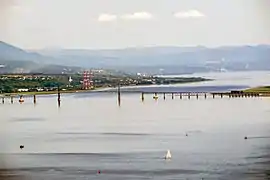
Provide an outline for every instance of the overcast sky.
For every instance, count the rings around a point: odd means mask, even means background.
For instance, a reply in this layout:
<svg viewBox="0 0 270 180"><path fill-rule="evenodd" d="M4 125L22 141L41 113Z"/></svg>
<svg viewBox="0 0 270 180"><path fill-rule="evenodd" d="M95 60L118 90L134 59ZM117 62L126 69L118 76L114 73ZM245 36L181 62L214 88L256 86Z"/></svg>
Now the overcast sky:
<svg viewBox="0 0 270 180"><path fill-rule="evenodd" d="M0 0L0 40L28 49L53 48L57 47L66 48L89 48L93 49L102 48L118 48L140 46L190 46L197 45L214 46L248 44L270 44L270 0Z"/></svg>

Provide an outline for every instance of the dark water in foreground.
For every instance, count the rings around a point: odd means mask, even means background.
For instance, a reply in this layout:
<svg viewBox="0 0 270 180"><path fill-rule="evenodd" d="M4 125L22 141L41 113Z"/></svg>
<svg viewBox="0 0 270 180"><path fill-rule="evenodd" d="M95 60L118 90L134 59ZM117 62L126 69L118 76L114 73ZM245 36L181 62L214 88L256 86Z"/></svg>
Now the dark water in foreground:
<svg viewBox="0 0 270 180"><path fill-rule="evenodd" d="M140 102L140 94L125 94L122 98L122 104L120 108L116 105L117 100L115 94L100 95L78 94L63 96L61 109L57 109L56 97L38 98L38 104L34 106L31 99L26 99L25 103L21 105L16 103L12 105L8 103L0 106L1 121L0 134L2 164L5 160L5 166L10 168L9 174L16 174L25 176L29 179L55 180L78 179L98 179L102 180L113 179L117 180L134 179L176 179L270 179L270 99L265 98L231 99L210 98L206 100L202 98L198 100L194 98L180 100L179 98L154 101L151 95L146 95L144 103ZM167 149L171 149L172 159L166 162L163 158ZM26 147L22 150L18 147L22 144ZM247 136L247 141L243 138Z"/></svg>

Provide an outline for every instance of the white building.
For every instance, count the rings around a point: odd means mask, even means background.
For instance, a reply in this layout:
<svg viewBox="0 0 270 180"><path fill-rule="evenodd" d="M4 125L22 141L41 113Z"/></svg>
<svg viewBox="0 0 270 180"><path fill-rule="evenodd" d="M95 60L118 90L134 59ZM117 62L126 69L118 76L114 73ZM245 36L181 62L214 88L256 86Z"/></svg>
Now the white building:
<svg viewBox="0 0 270 180"><path fill-rule="evenodd" d="M22 89L18 89L18 92L28 92L30 90L26 88L25 89L21 88Z"/></svg>

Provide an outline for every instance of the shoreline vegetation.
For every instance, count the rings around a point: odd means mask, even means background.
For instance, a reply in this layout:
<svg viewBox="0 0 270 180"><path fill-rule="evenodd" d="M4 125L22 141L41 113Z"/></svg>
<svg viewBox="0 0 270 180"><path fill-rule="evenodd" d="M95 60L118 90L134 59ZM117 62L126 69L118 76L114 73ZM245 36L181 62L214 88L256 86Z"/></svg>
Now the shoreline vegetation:
<svg viewBox="0 0 270 180"><path fill-rule="evenodd" d="M213 79L207 79L200 77L158 77L150 76L146 77L138 76L111 76L97 77L93 79L93 86L89 89L82 89L82 80L81 76L67 76L69 77L61 76L54 76L56 77L48 76L37 76L33 77L31 76L25 77L19 76L21 77L0 76L0 95L9 96L24 95L22 96L41 95L53 95L58 93L58 87L61 94L76 93L92 92L99 91L104 91L104 90L117 88L120 83L120 87L138 87L142 86L163 85L174 85L188 83L193 83L206 81L210 81ZM69 80L72 79L72 81Z"/></svg>
<svg viewBox="0 0 270 180"><path fill-rule="evenodd" d="M270 86L262 86L258 87L250 88L243 91L246 93L265 93L270 94Z"/></svg>

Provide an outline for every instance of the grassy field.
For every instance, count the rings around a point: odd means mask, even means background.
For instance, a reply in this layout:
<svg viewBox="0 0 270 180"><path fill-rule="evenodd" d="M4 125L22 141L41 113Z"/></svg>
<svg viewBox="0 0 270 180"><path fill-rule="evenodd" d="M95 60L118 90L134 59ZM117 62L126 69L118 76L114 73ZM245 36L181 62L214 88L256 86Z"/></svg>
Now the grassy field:
<svg viewBox="0 0 270 180"><path fill-rule="evenodd" d="M248 92L261 93L270 93L270 86L263 86L265 87L261 87L251 88L244 91L244 92Z"/></svg>

